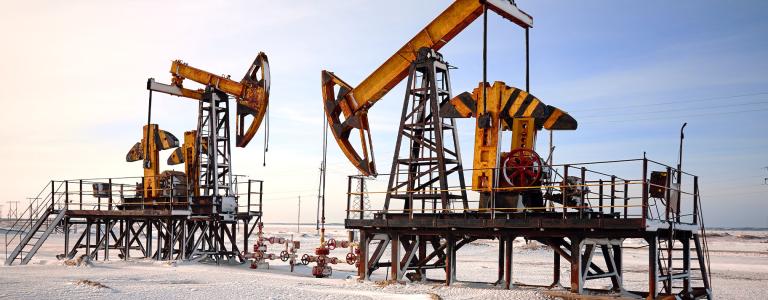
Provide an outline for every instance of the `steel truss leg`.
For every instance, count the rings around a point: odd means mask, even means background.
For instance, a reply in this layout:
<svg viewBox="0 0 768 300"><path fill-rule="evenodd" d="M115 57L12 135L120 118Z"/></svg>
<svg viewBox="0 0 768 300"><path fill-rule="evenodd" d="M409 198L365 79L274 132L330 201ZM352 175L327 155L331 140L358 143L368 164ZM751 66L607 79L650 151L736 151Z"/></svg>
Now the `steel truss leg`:
<svg viewBox="0 0 768 300"><path fill-rule="evenodd" d="M513 254L513 242L515 238L514 236L507 236L503 239L505 239L505 258L504 263L505 275L504 288L509 289L513 286L512 282Z"/></svg>
<svg viewBox="0 0 768 300"><path fill-rule="evenodd" d="M368 232L364 230L360 230L360 240L359 247L360 255L357 263L358 273L358 278L362 280L369 280L368 263L369 263L368 256L368 250L370 241Z"/></svg>
<svg viewBox="0 0 768 300"><path fill-rule="evenodd" d="M446 261L446 278L445 285L448 286L455 282L456 278L455 279L456 271L456 241L454 236L450 235L446 238L447 245L446 250L447 250Z"/></svg>

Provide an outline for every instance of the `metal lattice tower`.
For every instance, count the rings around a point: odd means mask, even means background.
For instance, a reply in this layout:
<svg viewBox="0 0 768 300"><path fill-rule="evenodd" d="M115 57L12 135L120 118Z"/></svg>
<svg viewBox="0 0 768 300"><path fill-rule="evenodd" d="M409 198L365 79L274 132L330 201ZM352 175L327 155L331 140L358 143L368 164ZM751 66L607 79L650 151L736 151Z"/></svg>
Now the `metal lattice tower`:
<svg viewBox="0 0 768 300"><path fill-rule="evenodd" d="M443 211L450 211L453 201L460 201L464 210L468 208L466 192L463 188L465 184L455 120L441 117L439 110L442 104L450 100L451 95L448 66L443 60L440 54L429 48L421 48L417 58L410 66L408 81L399 130L393 158L385 204L385 210L389 210L391 199L404 199L403 210L407 213L412 213L420 208L415 207L417 201L421 201L421 211L437 212L438 204ZM449 178L452 174L458 177L459 193L452 192L449 185ZM407 147L407 152L401 153L402 147ZM432 208L425 207L428 202Z"/></svg>
<svg viewBox="0 0 768 300"><path fill-rule="evenodd" d="M368 179L362 175L353 176L353 178L356 182L356 186L353 199L352 200L352 208L362 208L363 211L350 213L350 218L357 219L367 219L371 217L371 209L367 186L368 185L364 182Z"/></svg>
<svg viewBox="0 0 768 300"><path fill-rule="evenodd" d="M18 213L18 202L20 201L8 201L8 207L9 205L8 212L8 219L10 220L14 220L19 218Z"/></svg>
<svg viewBox="0 0 768 300"><path fill-rule="evenodd" d="M229 115L229 100L226 94L210 86L207 87L199 104L198 134L196 146L200 165L200 181L201 195L208 196L233 196L232 186L231 158Z"/></svg>

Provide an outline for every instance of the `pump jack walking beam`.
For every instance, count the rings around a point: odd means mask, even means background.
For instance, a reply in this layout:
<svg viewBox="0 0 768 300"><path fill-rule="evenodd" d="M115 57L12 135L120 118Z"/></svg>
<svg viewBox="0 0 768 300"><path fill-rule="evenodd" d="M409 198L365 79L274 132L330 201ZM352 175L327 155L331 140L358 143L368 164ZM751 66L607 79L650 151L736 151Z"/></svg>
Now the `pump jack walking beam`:
<svg viewBox="0 0 768 300"><path fill-rule="evenodd" d="M182 82L187 79L209 86L235 97L237 101L237 128L236 143L237 147L245 147L255 135L266 113L269 98L270 80L270 73L267 55L260 51L256 58L240 82L233 81L227 76L221 76L199 69L190 66L180 60L173 61L171 65L172 82L170 85L159 83L150 78L147 84L147 89L190 99L202 100L203 90L193 90L183 87ZM246 126L245 122L248 115L253 118L250 124Z"/></svg>

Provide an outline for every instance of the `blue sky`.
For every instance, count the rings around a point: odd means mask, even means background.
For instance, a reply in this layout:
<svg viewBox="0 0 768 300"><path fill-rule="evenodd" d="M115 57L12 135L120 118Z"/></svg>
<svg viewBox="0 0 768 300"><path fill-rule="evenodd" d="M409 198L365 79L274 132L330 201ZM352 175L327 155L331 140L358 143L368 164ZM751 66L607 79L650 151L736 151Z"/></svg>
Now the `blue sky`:
<svg viewBox="0 0 768 300"><path fill-rule="evenodd" d="M261 134L248 149L234 149L235 172L266 180L266 222L294 221L296 197L315 200L321 151L320 69L329 69L354 86L448 5L451 1L290 1L235 1L222 4L203 1L135 1L128 3L104 1L26 1L9 4L0 14L4 46L0 51L0 79L3 83L0 138L6 141L0 152L0 161L7 169L0 177L5 202L33 195L50 179L141 175L140 164L124 163L124 154L141 136L140 128L146 120L146 78L169 82L167 69L172 59L183 59L195 67L240 78L258 51L266 51L272 66L271 139L266 168L261 166ZM768 172L768 104L768 3L761 1L518 1L517 5L535 18L531 36L531 92L543 101L570 112L580 123L578 131L555 133L555 159L558 163L642 157L643 150L655 160L676 164L678 129L687 121L684 170L701 176L704 211L709 226L768 226L767 185L761 185ZM520 87L524 86L523 33L520 29L492 13L489 18L489 80L501 80ZM481 79L482 26L478 20L441 50L447 61L459 68L451 72L454 94L474 88ZM380 171L388 171L400 109L404 91L401 83L371 109L371 127ZM173 97L157 96L152 119L178 137L195 126L196 104ZM334 144L329 145L328 220L341 221L345 204L346 176L355 172ZM465 165L471 162L473 124L459 121ZM303 204L303 221L314 221L314 208Z"/></svg>

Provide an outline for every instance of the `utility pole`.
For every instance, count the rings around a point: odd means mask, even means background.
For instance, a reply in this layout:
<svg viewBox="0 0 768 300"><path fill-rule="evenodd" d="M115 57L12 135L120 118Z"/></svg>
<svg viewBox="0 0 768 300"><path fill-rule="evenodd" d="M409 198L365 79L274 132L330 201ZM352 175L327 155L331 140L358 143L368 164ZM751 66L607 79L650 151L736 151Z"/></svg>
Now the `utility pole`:
<svg viewBox="0 0 768 300"><path fill-rule="evenodd" d="M316 230L317 234L319 234L320 224L320 206L322 199L323 195L321 194L324 175L324 163L322 160L320 165L319 172L320 170L319 175L320 177L318 183L317 201L316 206Z"/></svg>
<svg viewBox="0 0 768 300"><path fill-rule="evenodd" d="M9 206L8 213L8 218L9 220L13 220L18 218L18 201L10 201L8 202Z"/></svg>
<svg viewBox="0 0 768 300"><path fill-rule="evenodd" d="M765 177L764 180L764 184L767 185L768 185L768 177ZM765 168L767 172L768 170L768 166L764 167L764 170Z"/></svg>

